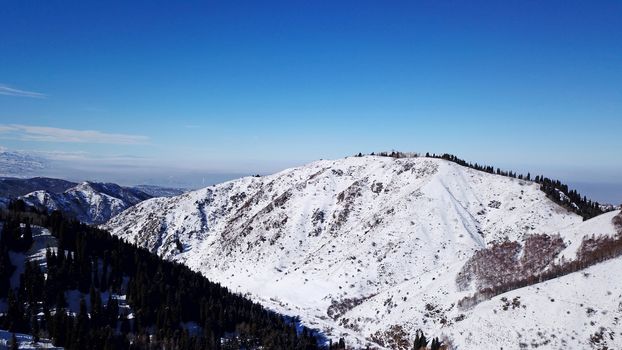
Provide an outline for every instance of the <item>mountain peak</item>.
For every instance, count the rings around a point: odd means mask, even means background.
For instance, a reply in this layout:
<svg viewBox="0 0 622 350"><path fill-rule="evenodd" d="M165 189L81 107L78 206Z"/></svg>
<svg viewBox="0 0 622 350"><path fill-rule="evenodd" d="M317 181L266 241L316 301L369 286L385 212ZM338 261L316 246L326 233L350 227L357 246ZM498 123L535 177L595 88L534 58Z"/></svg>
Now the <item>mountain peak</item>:
<svg viewBox="0 0 622 350"><path fill-rule="evenodd" d="M448 160L430 157L398 157L369 156L322 160L262 177L246 177L168 198L156 198L142 202L113 218L104 226L114 234L169 259L181 262L234 290L248 295L281 312L299 316L310 326L322 329L330 328L333 335L348 334L362 346L373 337L371 332L391 326L380 320L391 312L385 305L376 310L379 296L389 305L400 302L390 297L411 298L448 308L460 300L454 277L475 252L500 242L523 242L532 235L552 232L582 223L581 217L551 201L535 182L473 169ZM358 309L366 321L353 322L347 315ZM409 323L422 316L419 311L399 316ZM408 296L401 292L406 287L413 292Z"/></svg>

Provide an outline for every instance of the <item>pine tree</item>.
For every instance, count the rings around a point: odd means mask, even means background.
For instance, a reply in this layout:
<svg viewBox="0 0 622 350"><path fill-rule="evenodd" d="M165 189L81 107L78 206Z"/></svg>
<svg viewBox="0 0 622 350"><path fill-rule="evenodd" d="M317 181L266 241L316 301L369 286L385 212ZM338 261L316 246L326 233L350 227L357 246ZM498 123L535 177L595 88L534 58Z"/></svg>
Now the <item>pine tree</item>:
<svg viewBox="0 0 622 350"><path fill-rule="evenodd" d="M423 349L427 346L428 342L424 334L421 330L417 330L416 332L416 336L414 341L413 350L418 350Z"/></svg>
<svg viewBox="0 0 622 350"><path fill-rule="evenodd" d="M33 242L33 237L31 225L29 221L25 223L25 227L22 236L22 250L25 251L29 249Z"/></svg>
<svg viewBox="0 0 622 350"><path fill-rule="evenodd" d="M0 242L0 298L4 298L7 297L10 286L10 278L15 268L11 263L10 257L8 252L8 248L4 246Z"/></svg>
<svg viewBox="0 0 622 350"><path fill-rule="evenodd" d="M80 300L79 313L74 322L74 326L73 335L71 343L71 349L82 349L86 348L88 341L88 332L90 327L87 309L85 300L82 297Z"/></svg>
<svg viewBox="0 0 622 350"><path fill-rule="evenodd" d="M119 309L117 300L113 298L111 294L109 294L108 300L106 306L106 314L107 322L112 328L116 328L118 316Z"/></svg>
<svg viewBox="0 0 622 350"><path fill-rule="evenodd" d="M40 330L39 323L37 319L37 317L36 315L31 317L31 334L32 332L34 342L39 342L39 334Z"/></svg>
<svg viewBox="0 0 622 350"><path fill-rule="evenodd" d="M12 289L10 289L8 295L8 308L3 328L7 329L12 332L16 332L25 331L24 312L23 304L19 298L19 296L14 293Z"/></svg>
<svg viewBox="0 0 622 350"><path fill-rule="evenodd" d="M441 340L440 342L438 338L434 338L432 341L430 348L430 350L440 350L440 349L442 345L442 341Z"/></svg>
<svg viewBox="0 0 622 350"><path fill-rule="evenodd" d="M19 348L19 344L17 339L15 333L12 333L10 344L10 349L13 350L18 350Z"/></svg>

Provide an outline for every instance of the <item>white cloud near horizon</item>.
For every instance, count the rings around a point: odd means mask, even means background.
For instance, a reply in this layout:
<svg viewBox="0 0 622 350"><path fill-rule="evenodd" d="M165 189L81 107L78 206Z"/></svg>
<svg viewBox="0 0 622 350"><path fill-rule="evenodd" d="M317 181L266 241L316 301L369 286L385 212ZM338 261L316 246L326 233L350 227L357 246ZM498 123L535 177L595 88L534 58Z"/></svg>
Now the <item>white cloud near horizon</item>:
<svg viewBox="0 0 622 350"><path fill-rule="evenodd" d="M44 150L33 150L28 153L34 154L48 160L59 161L72 161L81 162L84 164L91 164L96 163L118 165L126 163L132 164L138 162L142 163L153 160L147 157L123 154L116 154L110 155L98 154L82 151L64 151L50 150L52 151ZM144 165L142 164L133 164L136 165Z"/></svg>
<svg viewBox="0 0 622 350"><path fill-rule="evenodd" d="M107 133L95 130L82 130L70 129L42 126L36 126L16 124L0 124L0 138L6 138L17 139L21 141L46 142L81 143L114 144L121 144L125 145L138 144L146 144L149 140L148 136L127 134Z"/></svg>
<svg viewBox="0 0 622 350"><path fill-rule="evenodd" d="M30 91L23 90L15 88L2 84L0 84L0 95L13 96L17 97L40 98L46 98L47 96L48 95L42 93Z"/></svg>

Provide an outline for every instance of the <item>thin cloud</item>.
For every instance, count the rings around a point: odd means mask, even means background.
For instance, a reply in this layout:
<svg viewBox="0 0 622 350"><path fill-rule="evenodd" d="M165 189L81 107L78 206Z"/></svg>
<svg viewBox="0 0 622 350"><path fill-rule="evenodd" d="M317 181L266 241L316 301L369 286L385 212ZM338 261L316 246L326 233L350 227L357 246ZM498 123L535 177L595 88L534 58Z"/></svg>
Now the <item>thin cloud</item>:
<svg viewBox="0 0 622 350"><path fill-rule="evenodd" d="M30 91L23 90L10 87L6 85L0 84L0 95L13 96L19 97L38 98L46 98L47 96L48 95L42 93Z"/></svg>
<svg viewBox="0 0 622 350"><path fill-rule="evenodd" d="M4 125L0 125L0 133L2 133L14 131L16 130L15 128L10 126Z"/></svg>
<svg viewBox="0 0 622 350"><path fill-rule="evenodd" d="M34 154L46 159L51 160L68 161L83 160L87 160L91 158L89 153L82 151L72 151L38 150L34 150L29 152L30 153Z"/></svg>
<svg viewBox="0 0 622 350"><path fill-rule="evenodd" d="M43 142L80 143L109 144L123 144L127 145L134 144L146 144L149 140L148 136L138 135L109 133L93 130L81 130L69 129L41 126L35 126L15 124L6 125L0 124L0 138L18 139L22 141Z"/></svg>

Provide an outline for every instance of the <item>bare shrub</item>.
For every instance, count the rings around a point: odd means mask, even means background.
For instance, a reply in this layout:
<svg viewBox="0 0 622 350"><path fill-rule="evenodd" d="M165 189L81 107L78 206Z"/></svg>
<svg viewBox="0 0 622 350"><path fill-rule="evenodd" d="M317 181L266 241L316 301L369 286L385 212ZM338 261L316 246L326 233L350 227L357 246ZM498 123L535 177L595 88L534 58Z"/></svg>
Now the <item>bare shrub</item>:
<svg viewBox="0 0 622 350"><path fill-rule="evenodd" d="M555 264L543 264L539 258L536 260L540 266L549 266L545 269L537 272L518 274L515 279L502 284L480 289L472 295L461 299L458 303L459 308L469 308L480 302L511 290L523 287L562 276L574 272L579 271L600 262L617 257L622 255L622 235L619 234L613 237L607 236L598 236L584 237L581 245L577 253L577 259L570 261L566 261L559 265ZM546 253L539 256L556 257L551 253L560 248L555 237L547 244L542 244L543 238L539 237L533 242L536 248L532 248L536 253L545 247L550 247L545 249ZM466 277L459 274L457 281L458 286L465 285ZM470 279L479 278L480 275L476 269L475 273L471 271ZM465 266L471 262L471 258Z"/></svg>
<svg viewBox="0 0 622 350"><path fill-rule="evenodd" d="M519 269L518 254L522 246L517 242L504 241L500 243L496 243L490 247L476 252L464 265L456 280L458 286L460 290L465 290L469 288L474 279L476 282L476 287L480 289L492 287L499 285L505 284L515 276Z"/></svg>
<svg viewBox="0 0 622 350"><path fill-rule="evenodd" d="M565 247L565 245L561 237L558 235L551 236L542 234L538 234L528 236L524 244L523 255L520 261L521 265L521 275L526 276L533 275L539 273L545 269Z"/></svg>

